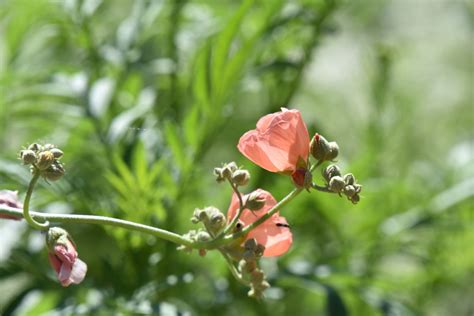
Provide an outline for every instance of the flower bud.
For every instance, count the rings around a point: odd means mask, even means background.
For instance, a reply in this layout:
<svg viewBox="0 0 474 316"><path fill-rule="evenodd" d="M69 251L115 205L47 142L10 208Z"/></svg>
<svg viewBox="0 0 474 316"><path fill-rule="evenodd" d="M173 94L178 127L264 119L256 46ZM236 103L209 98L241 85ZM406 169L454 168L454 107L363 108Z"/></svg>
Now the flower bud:
<svg viewBox="0 0 474 316"><path fill-rule="evenodd" d="M344 175L344 180L347 185L354 185L356 182L356 180L353 174L351 173L347 173L349 174Z"/></svg>
<svg viewBox="0 0 474 316"><path fill-rule="evenodd" d="M52 152L48 151L44 151L39 153L37 162L36 166L41 170L44 170L50 167L53 163L55 159L55 158Z"/></svg>
<svg viewBox="0 0 474 316"><path fill-rule="evenodd" d="M331 178L329 182L329 188L332 192L339 193L344 189L345 184L344 179L340 176L335 176Z"/></svg>
<svg viewBox="0 0 474 316"><path fill-rule="evenodd" d="M350 200L353 204L357 204L360 200L360 196L357 194L353 195L350 199Z"/></svg>
<svg viewBox="0 0 474 316"><path fill-rule="evenodd" d="M18 209L22 209L23 207L22 203L19 200L17 191L4 190L0 190L0 205L4 205L9 207ZM0 219L4 219L21 220L22 218L23 217L11 215L4 215L0 214Z"/></svg>
<svg viewBox="0 0 474 316"><path fill-rule="evenodd" d="M253 191L253 192L249 194L245 202L245 208L246 208L252 211L256 211L261 209L265 204L266 201L264 196L261 196L261 192L255 191Z"/></svg>
<svg viewBox="0 0 474 316"><path fill-rule="evenodd" d="M233 173L232 178L232 180L236 185L240 186L244 186L249 182L250 178L250 173L246 170L237 170Z"/></svg>
<svg viewBox="0 0 474 316"><path fill-rule="evenodd" d="M231 179L233 174L237 169L238 171L238 167L235 162L231 162L224 165L222 169L222 177L224 177L226 179Z"/></svg>
<svg viewBox="0 0 474 316"><path fill-rule="evenodd" d="M320 161L330 161L336 158L339 152L339 148L336 142L328 142L322 135L316 134L315 135L312 140L310 145L310 149L312 156L316 159Z"/></svg>
<svg viewBox="0 0 474 316"><path fill-rule="evenodd" d="M52 181L56 181L60 179L65 173L65 170L61 163L57 161L55 161L52 165L47 168L46 170L42 171L41 175L48 180Z"/></svg>
<svg viewBox="0 0 474 316"><path fill-rule="evenodd" d="M336 165L329 165L329 166L325 168L323 172L323 176L328 184L332 177L341 175L341 172L338 166Z"/></svg>
<svg viewBox="0 0 474 316"><path fill-rule="evenodd" d="M23 162L24 164L28 165L36 162L36 155L34 151L29 149L25 150L22 150L20 153L20 158Z"/></svg>
<svg viewBox="0 0 474 316"><path fill-rule="evenodd" d="M211 240L211 236L207 232L203 231L199 231L196 235L196 240L200 242L206 242Z"/></svg>
<svg viewBox="0 0 474 316"><path fill-rule="evenodd" d="M338 157L339 151L339 147L337 143L335 142L330 142L329 145L329 151L326 156L325 158L326 158L325 160L331 161Z"/></svg>
<svg viewBox="0 0 474 316"><path fill-rule="evenodd" d="M53 148L49 151L53 154L54 158L58 159L62 157L63 156L63 152L59 149L57 148Z"/></svg>
<svg viewBox="0 0 474 316"><path fill-rule="evenodd" d="M66 287L73 283L78 284L82 282L87 272L87 266L83 261L78 258L78 254L76 250L76 246L66 231L58 227L49 228L46 238L46 242L49 250L48 257L50 262L56 273L61 285Z"/></svg>
<svg viewBox="0 0 474 316"><path fill-rule="evenodd" d="M326 157L329 152L330 152L330 148L329 143L323 136L316 133L311 141L310 146L310 150L312 155L315 159L323 161L327 160Z"/></svg>
<svg viewBox="0 0 474 316"><path fill-rule="evenodd" d="M356 193L355 187L352 185L346 185L343 190L344 195L345 195L349 198L353 197Z"/></svg>
<svg viewBox="0 0 474 316"><path fill-rule="evenodd" d="M225 177L223 177L222 170L224 168L214 168L213 173L216 178L216 181L219 183L225 181Z"/></svg>
<svg viewBox="0 0 474 316"><path fill-rule="evenodd" d="M42 150L42 146L36 143L34 143L28 146L28 150L33 150L31 151L37 152L41 150Z"/></svg>

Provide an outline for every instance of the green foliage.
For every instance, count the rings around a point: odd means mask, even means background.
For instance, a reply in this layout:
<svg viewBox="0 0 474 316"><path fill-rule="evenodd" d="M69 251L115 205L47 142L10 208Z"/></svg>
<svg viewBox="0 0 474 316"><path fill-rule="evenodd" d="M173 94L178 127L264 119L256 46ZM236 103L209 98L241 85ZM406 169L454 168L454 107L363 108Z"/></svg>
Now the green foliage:
<svg viewBox="0 0 474 316"><path fill-rule="evenodd" d="M66 225L90 271L81 286L59 287L43 249L43 235L27 230L22 222L0 221L0 309L2 315L152 314L231 315L471 315L473 310L474 272L472 204L474 175L472 145L472 48L465 44L471 42L472 6L463 1L359 1L311 0L273 1L97 0L50 1L5 0L0 6L0 189L18 190L23 197L30 175L17 159L19 148L34 141L57 144L64 152L66 175L57 183L40 182L32 198L33 209L114 216L184 233L194 228L189 220L195 207L214 205L225 211L231 198L230 188L213 183L212 168L233 159L253 172L250 187L267 189L279 200L293 187L288 177L271 174L252 165L235 149L239 137L254 125L260 116L285 106L300 109L311 133L318 132L341 145L340 164L345 172L352 171L364 187L362 200L356 207L338 196L303 193L283 212L293 228L294 242L291 252L277 260L263 260L271 285L265 300L258 302L246 297L246 289L235 282L222 257L210 251L205 258L176 251L176 245L119 229Z"/></svg>

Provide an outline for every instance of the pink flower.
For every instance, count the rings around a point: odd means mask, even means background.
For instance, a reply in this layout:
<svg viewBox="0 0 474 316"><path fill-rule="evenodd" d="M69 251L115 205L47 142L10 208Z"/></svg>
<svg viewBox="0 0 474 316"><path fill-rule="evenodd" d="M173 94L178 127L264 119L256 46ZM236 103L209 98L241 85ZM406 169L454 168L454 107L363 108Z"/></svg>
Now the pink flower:
<svg viewBox="0 0 474 316"><path fill-rule="evenodd" d="M75 245L68 239L56 243L53 248L48 254L49 261L56 272L58 279L63 287L68 287L71 283L78 284L82 282L87 272L87 265L83 261L78 258L78 254Z"/></svg>
<svg viewBox="0 0 474 316"><path fill-rule="evenodd" d="M286 219L277 212L263 223L250 231L246 238L247 240L250 239L255 238L258 244L265 246L265 250L263 256L269 257L282 255L288 251L292 243L292 234ZM255 191L259 193L259 197L265 200L264 206L259 210L253 212L247 209L243 211L239 220L246 226L250 225L269 211L269 210L278 203L269 192L261 189ZM236 215L239 209L239 201L237 195L234 193L232 200L227 213L228 220L231 221ZM244 202L250 194L243 196Z"/></svg>
<svg viewBox="0 0 474 316"><path fill-rule="evenodd" d="M261 118L257 123L256 129L246 132L239 140L238 148L241 153L256 164L265 169L272 172L280 172L292 174L299 169L306 168L309 155L310 138L305 124L298 110L289 110L283 107L281 112L272 113Z"/></svg>
<svg viewBox="0 0 474 316"><path fill-rule="evenodd" d="M22 203L19 201L18 196L18 192L16 191L4 190L0 190L0 205L8 206L9 207L19 209L21 210L23 207ZM7 219L17 220L21 220L21 217L12 215L6 215L0 214L0 218Z"/></svg>

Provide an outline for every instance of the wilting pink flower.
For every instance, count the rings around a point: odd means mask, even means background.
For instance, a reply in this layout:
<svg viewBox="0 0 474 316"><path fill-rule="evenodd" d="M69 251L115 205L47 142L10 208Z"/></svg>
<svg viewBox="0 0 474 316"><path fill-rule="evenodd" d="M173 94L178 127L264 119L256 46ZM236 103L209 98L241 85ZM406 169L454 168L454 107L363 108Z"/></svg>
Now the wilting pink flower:
<svg viewBox="0 0 474 316"><path fill-rule="evenodd" d="M310 138L305 124L298 110L289 110L284 108L279 112L269 114L261 118L257 123L256 129L247 132L240 138L238 146L239 151L254 163L267 170L273 172L281 172L289 174L294 173L297 169L306 168L309 152Z"/></svg>
<svg viewBox="0 0 474 316"><path fill-rule="evenodd" d="M81 283L85 276L87 271L87 265L83 261L79 259L74 243L69 238L60 238L55 244L48 254L49 261L56 272L58 279L63 287L67 287L72 283L77 284Z"/></svg>
<svg viewBox="0 0 474 316"><path fill-rule="evenodd" d="M282 255L288 251L292 243L292 234L286 219L277 212L263 223L250 231L246 238L247 239L255 238L258 244L265 246L265 250L263 256L269 257ZM239 219L243 223L244 227L250 225L269 211L269 210L278 203L270 193L262 189L258 189L259 197L265 200L265 204L260 210L252 211L245 208ZM227 214L228 220L230 221L237 215L239 208L239 201L237 196L234 192ZM250 195L248 194L243 197L244 201Z"/></svg>
<svg viewBox="0 0 474 316"><path fill-rule="evenodd" d="M5 205L9 207L19 209L21 210L23 207L22 203L19 201L18 196L18 192L16 191L4 190L0 190L0 205ZM6 219L19 220L22 218L20 216L8 215L0 214L0 218Z"/></svg>

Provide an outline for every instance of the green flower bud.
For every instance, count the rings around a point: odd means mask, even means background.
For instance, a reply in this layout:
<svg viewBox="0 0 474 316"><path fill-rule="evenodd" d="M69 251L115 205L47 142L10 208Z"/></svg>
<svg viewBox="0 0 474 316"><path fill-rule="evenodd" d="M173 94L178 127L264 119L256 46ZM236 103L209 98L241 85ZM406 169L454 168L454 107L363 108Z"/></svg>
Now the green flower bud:
<svg viewBox="0 0 474 316"><path fill-rule="evenodd" d="M211 240L211 238L210 234L204 231L199 231L196 235L196 240L199 242L206 242Z"/></svg>
<svg viewBox="0 0 474 316"><path fill-rule="evenodd" d="M311 141L310 148L311 153L314 158L318 160L324 161L326 160L326 156L329 152L330 151L329 142L321 135L317 134L316 133Z"/></svg>
<svg viewBox="0 0 474 316"><path fill-rule="evenodd" d="M59 149L58 148L54 148L49 151L53 154L54 158L58 159L62 157L63 156L63 152Z"/></svg>
<svg viewBox="0 0 474 316"><path fill-rule="evenodd" d="M224 165L222 169L222 177L224 177L226 179L231 179L233 174L237 169L238 171L238 167L235 162L231 162Z"/></svg>
<svg viewBox="0 0 474 316"><path fill-rule="evenodd" d="M339 147L337 143L335 142L330 142L329 145L329 151L326 156L325 158L326 158L325 160L331 161L338 157L339 151Z"/></svg>
<svg viewBox="0 0 474 316"><path fill-rule="evenodd" d="M356 193L355 187L352 185L346 185L343 190L344 195L345 195L349 198L353 197Z"/></svg>
<svg viewBox="0 0 474 316"><path fill-rule="evenodd" d="M52 165L55 160L55 158L52 152L48 151L44 151L39 153L36 166L41 170L43 170L47 169Z"/></svg>
<svg viewBox="0 0 474 316"><path fill-rule="evenodd" d="M347 173L349 174L344 175L344 180L347 185L354 185L356 182L356 180L353 174L351 173Z"/></svg>
<svg viewBox="0 0 474 316"><path fill-rule="evenodd" d="M29 145L28 150L33 150L31 151L37 152L42 150L42 146L36 143L32 143L34 144Z"/></svg>
<svg viewBox="0 0 474 316"><path fill-rule="evenodd" d="M42 171L42 176L48 180L52 181L56 181L60 179L65 173L65 170L63 166L57 161L55 161L52 165L45 170Z"/></svg>
<svg viewBox="0 0 474 316"><path fill-rule="evenodd" d="M232 180L236 185L240 186L244 186L249 182L250 178L250 173L246 170L237 170L233 173L232 178Z"/></svg>
<svg viewBox="0 0 474 316"><path fill-rule="evenodd" d="M337 176L341 176L341 172L338 166L336 165L330 165L324 169L323 173L323 177L326 181L328 184L332 177Z"/></svg>
<svg viewBox="0 0 474 316"><path fill-rule="evenodd" d="M350 199L350 200L353 204L357 204L360 200L360 196L357 194L353 195Z"/></svg>
<svg viewBox="0 0 474 316"><path fill-rule="evenodd" d="M24 164L28 165L29 164L35 163L37 158L35 152L32 150L28 149L26 150L22 150L20 153L20 157Z"/></svg>
<svg viewBox="0 0 474 316"><path fill-rule="evenodd" d="M339 148L336 142L328 142L322 135L316 134L315 135L312 140L310 145L310 149L312 156L316 159L320 161L330 161L336 158L339 152Z"/></svg>
<svg viewBox="0 0 474 316"><path fill-rule="evenodd" d="M329 188L332 192L339 193L344 189L345 185L344 179L340 176L335 176L331 178L329 182Z"/></svg>
<svg viewBox="0 0 474 316"><path fill-rule="evenodd" d="M252 211L256 211L261 209L265 204L266 200L265 201L265 197L261 196L261 192L255 191L248 195L248 196L245 202L245 208L246 208Z"/></svg>
<svg viewBox="0 0 474 316"><path fill-rule="evenodd" d="M223 175L223 168L214 168L213 173L216 178L216 181L219 183L225 181L225 177Z"/></svg>

